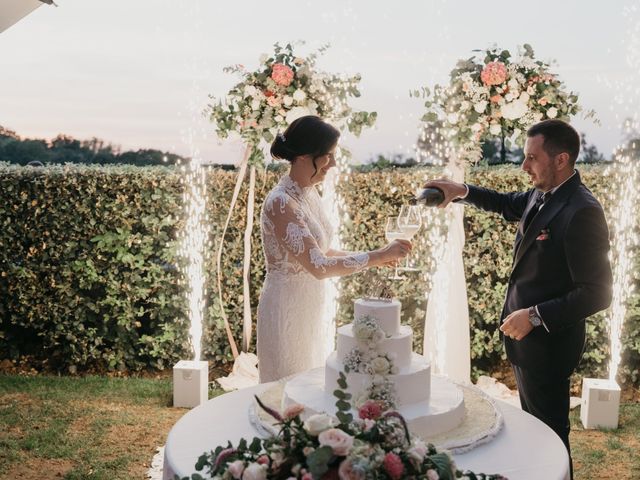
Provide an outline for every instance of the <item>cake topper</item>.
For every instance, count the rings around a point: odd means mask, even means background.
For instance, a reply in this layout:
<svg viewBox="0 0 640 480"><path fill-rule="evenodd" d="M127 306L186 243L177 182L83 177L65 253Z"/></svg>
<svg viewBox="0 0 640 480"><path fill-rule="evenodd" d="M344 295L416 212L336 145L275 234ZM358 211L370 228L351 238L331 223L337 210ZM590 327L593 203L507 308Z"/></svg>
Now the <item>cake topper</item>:
<svg viewBox="0 0 640 480"><path fill-rule="evenodd" d="M369 291L372 292L370 296L365 297L365 300L377 300L387 302L391 302L393 298L393 292L389 280L383 275L375 273L371 270L368 271L366 276L371 278L365 278L366 284L370 285Z"/></svg>

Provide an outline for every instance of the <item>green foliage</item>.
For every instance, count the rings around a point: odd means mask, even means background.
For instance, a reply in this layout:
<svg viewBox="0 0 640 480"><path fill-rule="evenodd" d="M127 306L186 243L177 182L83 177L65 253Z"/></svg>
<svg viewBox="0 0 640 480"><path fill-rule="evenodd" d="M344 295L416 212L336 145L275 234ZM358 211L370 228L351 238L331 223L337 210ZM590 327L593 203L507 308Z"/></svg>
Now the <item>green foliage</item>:
<svg viewBox="0 0 640 480"><path fill-rule="evenodd" d="M0 358L30 355L56 368L121 369L163 368L191 355L188 342L184 280L178 268L177 237L183 225L180 173L170 168L80 167L70 166L39 169L0 166ZM469 302L472 362L475 372L489 371L505 358L497 329L510 267L516 225L474 208L465 208L466 240L464 254ZM220 313L224 306L237 342L242 338L243 300L242 296L243 238L246 221L246 185L242 190L223 245L223 305L217 301L215 254L235 182L235 172L211 169L208 175L210 246L206 259L207 297L202 356L218 366L233 360ZM427 178L440 175L438 168L353 172L340 188L349 220L343 224L344 249L364 252L384 245L384 218L397 212ZM414 350L422 352L424 323L432 266L424 229L416 238L416 259L427 275L408 272L405 279L392 283L393 291L403 304L403 322L414 327ZM262 200L284 172L270 168L258 175L252 240L251 297L254 318L265 270L259 231L259 219ZM623 355L619 381L640 382L640 295L635 292L627 306L627 317L623 335ZM609 354L606 317L602 312L587 321L587 345L580 371L590 376L605 376ZM368 294L370 282L390 273L383 268L342 278L340 285L341 296L336 322L339 326L353 320L353 300ZM528 189L528 180L516 167L471 168L467 181L499 190L510 191ZM582 178L609 212L607 180L602 166L581 166ZM638 293L640 260L636 250L633 278ZM435 228L445 212L437 209L427 229Z"/></svg>
<svg viewBox="0 0 640 480"><path fill-rule="evenodd" d="M79 167L68 166L37 169L14 167L0 167L0 221L2 225L0 236L0 356L32 355L54 367L76 366L81 368L120 369L163 368L187 353L186 316L180 274L176 267L176 236L181 227L181 188L179 175L160 167L147 169Z"/></svg>

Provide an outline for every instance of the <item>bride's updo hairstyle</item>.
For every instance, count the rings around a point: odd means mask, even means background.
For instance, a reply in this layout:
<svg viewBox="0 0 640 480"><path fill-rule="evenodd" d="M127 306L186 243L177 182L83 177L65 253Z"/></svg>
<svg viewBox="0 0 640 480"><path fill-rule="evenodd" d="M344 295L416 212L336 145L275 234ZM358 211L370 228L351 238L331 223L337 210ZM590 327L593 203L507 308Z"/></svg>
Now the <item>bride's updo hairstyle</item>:
<svg viewBox="0 0 640 480"><path fill-rule="evenodd" d="M293 121L283 133L279 133L271 145L270 152L273 158L293 162L296 157L306 155L311 155L313 159L313 164L315 169L314 176L317 172L316 159L328 153L337 143L341 133L333 126L325 122L318 116L309 115L301 117Z"/></svg>

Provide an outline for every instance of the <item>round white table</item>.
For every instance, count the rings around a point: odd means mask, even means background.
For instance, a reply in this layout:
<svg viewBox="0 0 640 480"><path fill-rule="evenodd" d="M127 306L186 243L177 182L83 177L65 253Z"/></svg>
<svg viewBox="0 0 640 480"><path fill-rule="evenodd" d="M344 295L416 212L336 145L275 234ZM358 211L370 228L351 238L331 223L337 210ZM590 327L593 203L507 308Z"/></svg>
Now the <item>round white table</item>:
<svg viewBox="0 0 640 480"><path fill-rule="evenodd" d="M504 427L493 440L466 453L453 456L458 468L487 473L499 473L513 480L569 480L569 464L567 452L559 437L548 427L531 415L503 402L496 402L504 416ZM273 384L264 384L225 394L210 400L186 413L172 428L167 438L164 455L163 480L173 480L175 473L181 477L195 473L195 465L200 455L230 441L235 445L242 436L249 440L258 435L249 420L248 409L254 396L269 388Z"/></svg>

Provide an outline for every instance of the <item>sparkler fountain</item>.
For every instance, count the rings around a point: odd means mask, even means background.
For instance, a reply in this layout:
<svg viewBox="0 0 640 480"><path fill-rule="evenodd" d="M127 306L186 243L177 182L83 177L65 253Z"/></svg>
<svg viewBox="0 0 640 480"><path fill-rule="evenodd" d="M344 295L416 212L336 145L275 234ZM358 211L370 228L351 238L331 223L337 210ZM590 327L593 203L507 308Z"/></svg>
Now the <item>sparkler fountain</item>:
<svg viewBox="0 0 640 480"><path fill-rule="evenodd" d="M614 180L610 193L613 206L611 224L613 235L611 255L613 274L613 299L607 318L609 326L610 344L609 379L584 378L582 388L581 420L585 428L594 428L598 427L617 428L619 419L620 388L616 381L616 377L621 357L621 335L627 308L627 302L633 290L632 274L634 265L633 250L638 244L639 240L635 232L637 217L637 207L640 201L640 192L638 188L640 173L637 143L618 148L614 155L615 160L612 172L607 172ZM615 99L628 116L624 126L624 133L635 139L640 131L640 120L638 116L638 107L640 103L640 90L637 77L640 72L640 19L637 15L638 7L633 5L623 11L630 21L627 46L627 62L633 73L626 81L616 87L615 91L626 92Z"/></svg>
<svg viewBox="0 0 640 480"><path fill-rule="evenodd" d="M188 315L190 323L189 332L190 343L193 350L193 360L180 360L173 368L173 406L191 408L204 403L208 398L208 362L200 360L203 318L204 314L206 293L204 262L204 254L209 245L209 221L206 211L207 200L206 175L199 149L196 146L196 136L202 137L205 130L201 113L201 106L196 99L206 98L196 81L193 81L188 109L189 115L188 122L189 126L181 132L183 141L189 148L189 163L180 166L184 188L183 198L186 220L184 229L180 237L179 255L183 260L183 273L187 283L186 294L188 306ZM193 21L195 34L201 31L197 4L185 10ZM191 66L193 78L200 78L203 68L194 62Z"/></svg>

